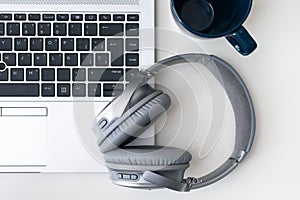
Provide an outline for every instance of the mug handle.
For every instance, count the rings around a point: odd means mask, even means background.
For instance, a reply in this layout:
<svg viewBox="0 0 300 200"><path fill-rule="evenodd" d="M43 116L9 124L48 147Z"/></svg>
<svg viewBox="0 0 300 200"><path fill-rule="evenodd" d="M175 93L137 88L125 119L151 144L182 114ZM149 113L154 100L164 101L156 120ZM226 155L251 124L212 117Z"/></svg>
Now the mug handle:
<svg viewBox="0 0 300 200"><path fill-rule="evenodd" d="M257 43L255 41L248 32L243 26L240 26L237 30L230 34L226 36L226 38L237 51L244 56L250 55L257 47Z"/></svg>

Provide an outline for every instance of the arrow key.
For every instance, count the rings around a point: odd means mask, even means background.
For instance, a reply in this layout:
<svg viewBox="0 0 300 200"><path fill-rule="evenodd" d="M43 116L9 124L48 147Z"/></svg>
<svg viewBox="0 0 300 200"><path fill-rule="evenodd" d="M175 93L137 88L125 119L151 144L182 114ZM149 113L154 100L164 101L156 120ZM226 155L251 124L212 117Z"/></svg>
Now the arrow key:
<svg viewBox="0 0 300 200"><path fill-rule="evenodd" d="M55 85L53 84L42 84L42 96L45 97L54 97L55 95Z"/></svg>

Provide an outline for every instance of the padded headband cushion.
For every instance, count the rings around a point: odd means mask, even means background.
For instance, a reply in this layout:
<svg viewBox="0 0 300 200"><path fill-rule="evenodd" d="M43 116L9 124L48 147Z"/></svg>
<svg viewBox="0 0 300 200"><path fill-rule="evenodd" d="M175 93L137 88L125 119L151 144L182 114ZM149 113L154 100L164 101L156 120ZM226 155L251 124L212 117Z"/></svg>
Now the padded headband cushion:
<svg viewBox="0 0 300 200"><path fill-rule="evenodd" d="M151 125L167 110L171 103L171 99L168 95L163 93L157 96L144 105L131 115L126 119L118 124L117 128L112 131L107 137L99 146L102 153L108 152L113 150L119 147L122 147L130 142L140 135L147 128ZM126 112L124 115L126 116ZM118 122L113 122L116 123Z"/></svg>
<svg viewBox="0 0 300 200"><path fill-rule="evenodd" d="M104 154L104 158L107 163L110 163L122 165L131 165L152 166L162 166L179 165L188 164L192 158L192 155L187 151L180 149L171 147L149 146L139 146L137 147L126 147L122 149L117 149L113 151Z"/></svg>

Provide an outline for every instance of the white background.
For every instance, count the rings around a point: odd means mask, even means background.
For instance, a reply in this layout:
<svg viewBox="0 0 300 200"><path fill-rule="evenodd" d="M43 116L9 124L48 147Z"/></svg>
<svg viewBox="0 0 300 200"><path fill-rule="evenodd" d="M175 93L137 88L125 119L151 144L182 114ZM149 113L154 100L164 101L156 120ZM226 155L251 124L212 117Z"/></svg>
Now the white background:
<svg viewBox="0 0 300 200"><path fill-rule="evenodd" d="M193 40L202 47L198 49L194 46L189 48L186 41L182 40L170 41L170 46L176 47L184 52L205 52L217 55L232 64L242 76L251 92L256 109L257 121L257 131L254 145L251 153L240 167L222 181L200 190L185 194L173 192L167 190L141 191L118 187L113 185L108 178L107 174L0 174L0 199L14 200L59 199L70 199L74 200L85 199L91 200L108 198L113 199L166 199L221 199L225 200L234 199L284 199L295 200L300 198L299 183L300 174L299 141L300 137L299 126L300 97L299 92L300 52L298 48L300 44L300 14L299 9L300 5L297 0L255 0L251 13L245 24L260 46L255 53L248 57L242 57L223 39L204 40L194 38ZM177 31L182 31L175 24L170 12L168 0L157 0L157 26ZM204 160L197 159L197 154L192 162L193 168L189 173L195 175L204 172L208 166ZM232 117L228 116L225 122L225 132L234 130ZM210 159L212 168L223 160L218 155L218 160ZM160 133L160 142L163 143L163 137ZM158 33L157 38L159 47L160 36ZM158 55L159 59L166 55ZM204 171L200 169L203 164Z"/></svg>

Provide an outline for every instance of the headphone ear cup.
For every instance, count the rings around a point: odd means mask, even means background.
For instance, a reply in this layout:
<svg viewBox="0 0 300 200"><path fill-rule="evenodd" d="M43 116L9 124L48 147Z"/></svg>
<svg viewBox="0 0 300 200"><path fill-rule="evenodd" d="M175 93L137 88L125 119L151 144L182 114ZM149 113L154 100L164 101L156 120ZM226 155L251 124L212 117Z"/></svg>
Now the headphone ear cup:
<svg viewBox="0 0 300 200"><path fill-rule="evenodd" d="M149 101L133 113L131 114L129 109L121 118L114 122L116 127L115 129L108 134L107 138L99 144L100 150L103 153L114 150L119 147L123 147L127 144L134 140L134 139L140 135L160 117L169 107L171 103L170 97L166 93L162 93Z"/></svg>
<svg viewBox="0 0 300 200"><path fill-rule="evenodd" d="M133 172L137 172L141 174L147 171L157 172L161 175L172 179L180 181L183 179L185 170L189 167L189 163L192 159L192 155L187 151L178 148L157 146L134 146L130 147L126 147L122 149L118 149L108 152L104 154L105 164L107 166L111 173L117 173L126 171Z"/></svg>

